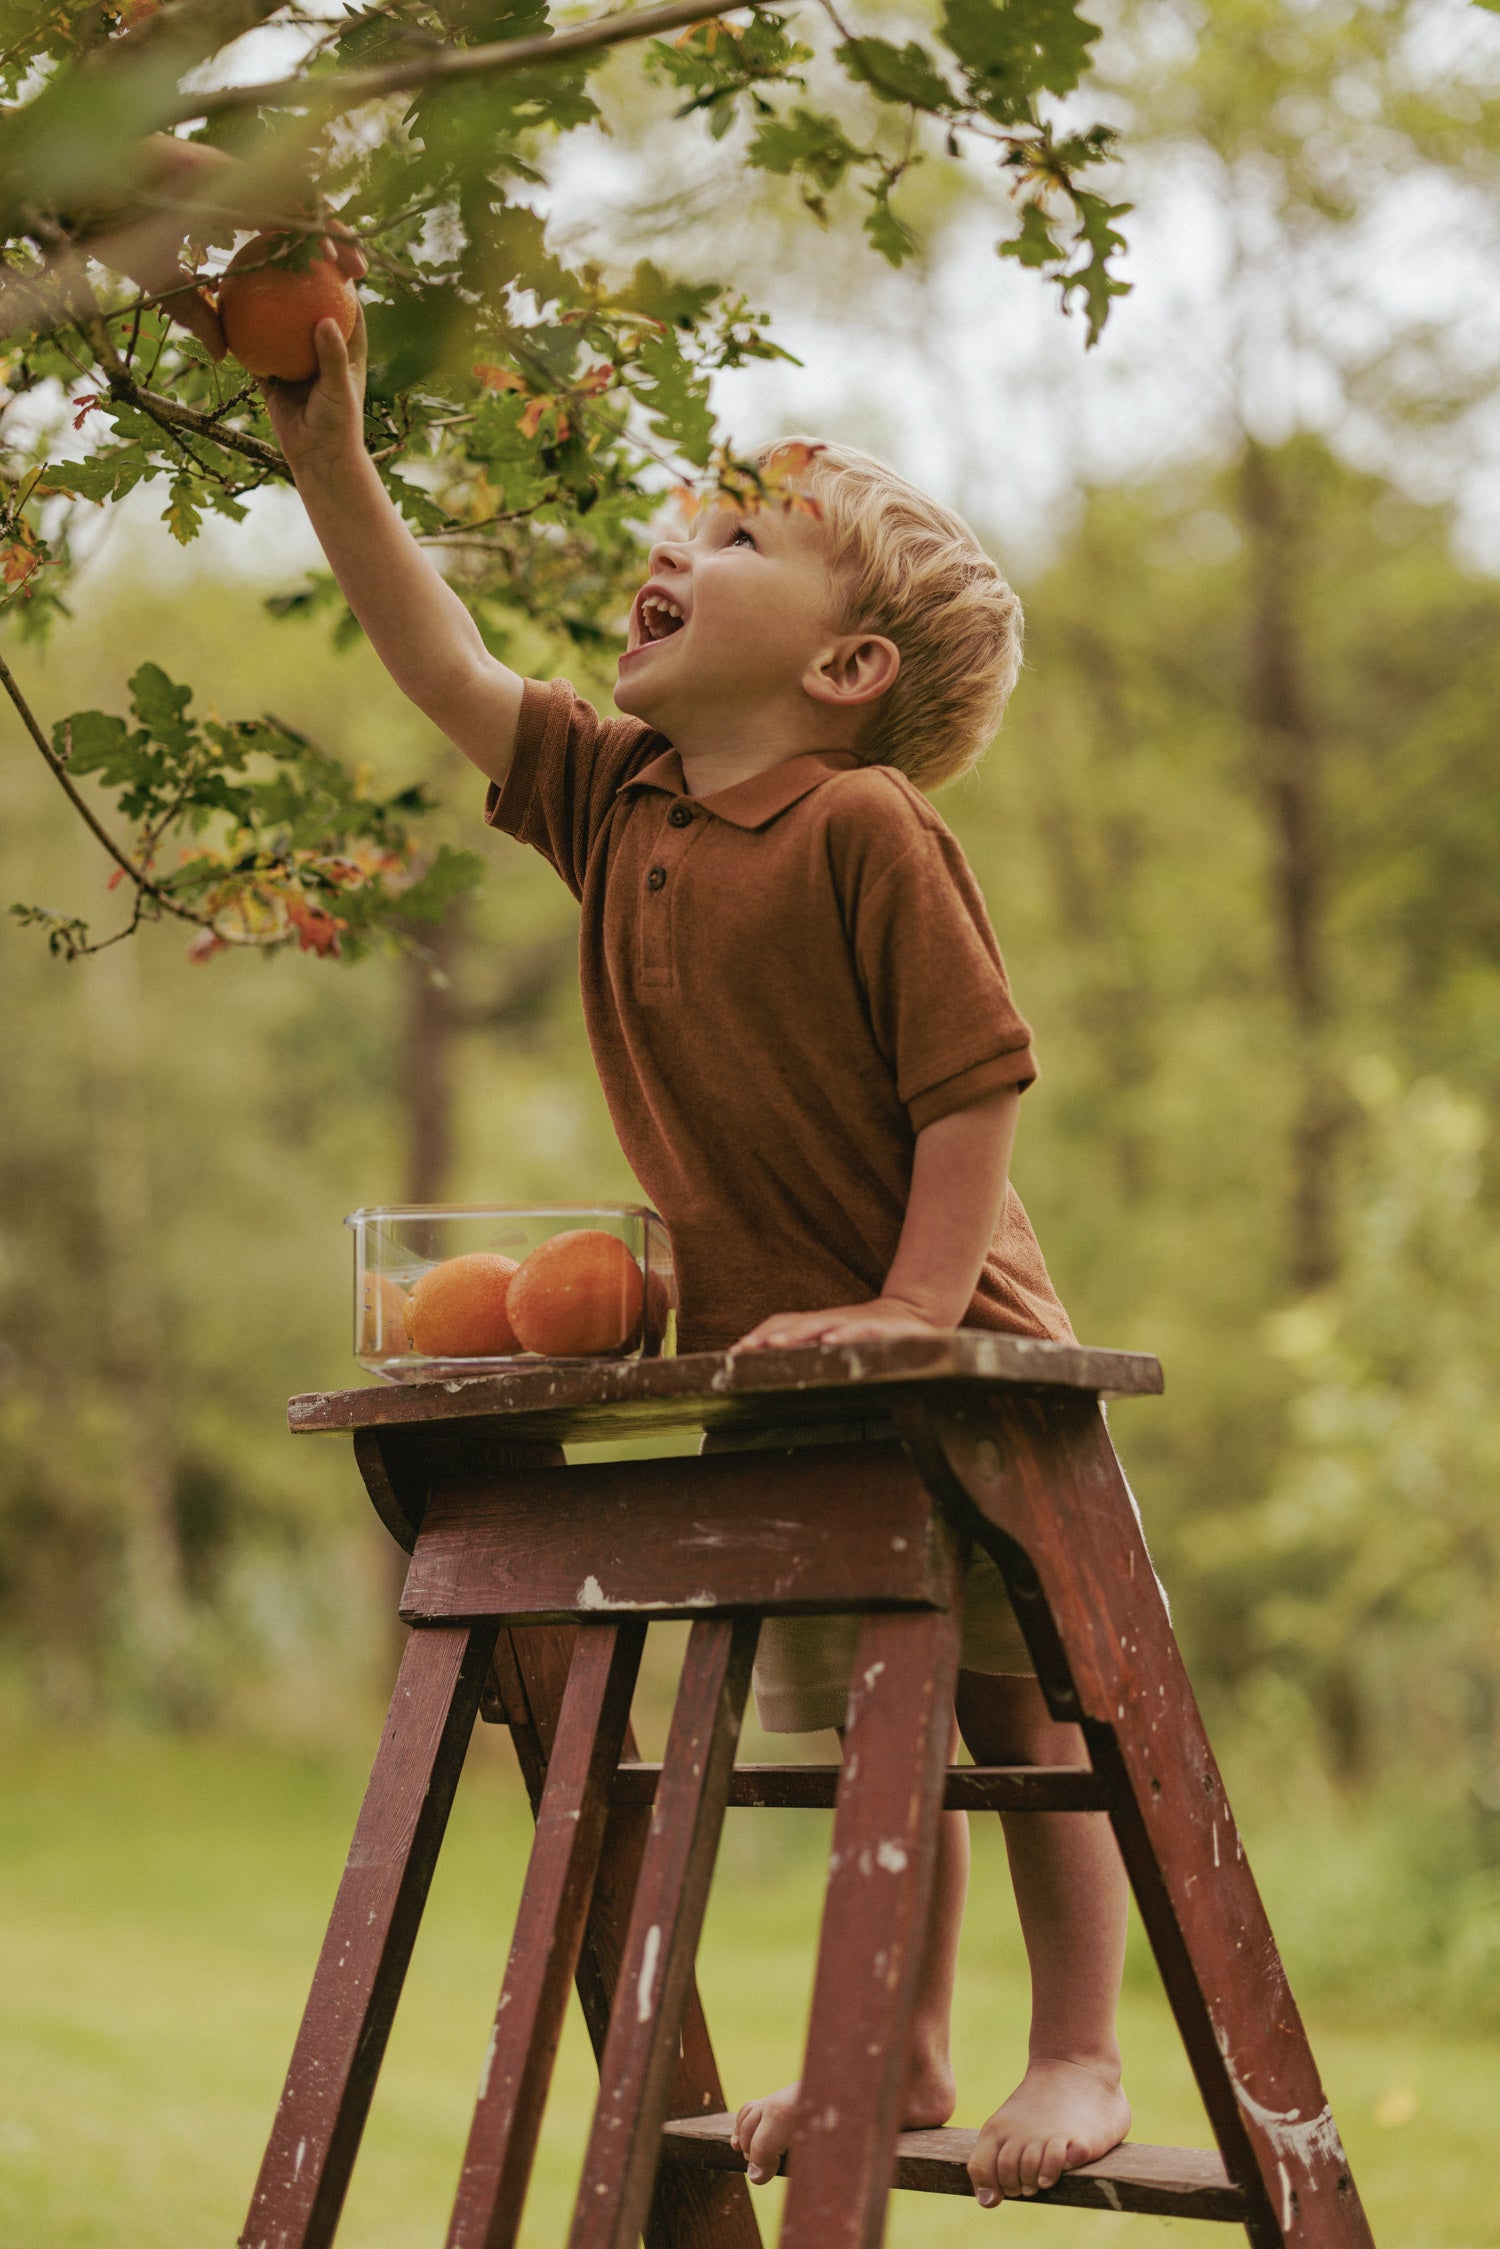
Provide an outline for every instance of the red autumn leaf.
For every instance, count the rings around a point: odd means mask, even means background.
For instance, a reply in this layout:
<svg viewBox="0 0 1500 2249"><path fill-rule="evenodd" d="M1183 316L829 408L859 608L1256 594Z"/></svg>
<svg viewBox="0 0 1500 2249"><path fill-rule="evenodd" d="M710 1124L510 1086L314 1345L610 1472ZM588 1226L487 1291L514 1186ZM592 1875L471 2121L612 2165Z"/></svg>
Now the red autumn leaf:
<svg viewBox="0 0 1500 2249"><path fill-rule="evenodd" d="M339 932L348 925L300 896L286 900L287 917L298 931L299 949L322 957L330 955L337 957L340 951Z"/></svg>
<svg viewBox="0 0 1500 2249"><path fill-rule="evenodd" d="M40 566L40 556L18 541L7 545L3 551L3 560L0 564L0 574L7 585L21 586Z"/></svg>

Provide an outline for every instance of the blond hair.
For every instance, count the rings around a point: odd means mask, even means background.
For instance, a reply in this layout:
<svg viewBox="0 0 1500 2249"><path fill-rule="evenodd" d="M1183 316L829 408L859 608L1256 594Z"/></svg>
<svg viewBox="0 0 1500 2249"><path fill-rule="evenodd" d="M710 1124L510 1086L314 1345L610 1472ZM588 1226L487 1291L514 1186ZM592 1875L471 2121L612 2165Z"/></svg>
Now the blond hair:
<svg viewBox="0 0 1500 2249"><path fill-rule="evenodd" d="M972 769L996 731L1021 667L1022 617L1020 601L966 523L867 452L810 438L792 436L762 448L756 460L772 491L794 490L818 503L837 598L835 622L842 632L866 628L890 638L901 654L899 677L876 703L859 748L864 761L895 766L918 788L929 790Z"/></svg>

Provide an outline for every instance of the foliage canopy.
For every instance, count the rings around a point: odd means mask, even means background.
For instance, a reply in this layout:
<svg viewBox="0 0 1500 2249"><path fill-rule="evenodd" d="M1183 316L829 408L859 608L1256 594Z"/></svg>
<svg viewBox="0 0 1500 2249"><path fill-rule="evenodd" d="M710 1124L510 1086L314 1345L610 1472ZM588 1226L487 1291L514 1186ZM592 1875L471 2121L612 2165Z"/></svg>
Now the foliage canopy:
<svg viewBox="0 0 1500 2249"><path fill-rule="evenodd" d="M680 277L645 259L623 274L563 254L547 234L548 166L565 137L607 121L592 80L613 45L644 41L641 71L674 101L677 130L738 137L747 168L791 182L813 225L854 193L872 252L898 266L918 248L899 191L915 165L972 151L1001 169L1016 217L998 250L1051 279L1096 337L1119 290L1120 212L1093 184L1113 136L1072 116L1097 32L1073 0L949 0L890 31L848 23L833 5L714 13L694 0L557 26L541 0L381 0L370 6L251 0L10 0L0 50L3 383L0 548L7 607L33 633L61 612L93 512L150 483L165 487L164 522L187 544L211 515L242 521L251 494L286 475L255 384L215 352L208 288L242 234L273 215L298 254L334 225L364 248L371 359L366 438L392 499L416 537L437 551L497 651L517 613L586 648L609 638L638 565L642 529L672 487L695 482L754 503L760 480L716 430L709 390L715 372L782 352L731 279ZM404 926L461 878L453 859L415 880L414 797L379 806L332 779L326 758L269 719L192 724L183 691L139 673L134 719L75 713L47 734L4 677L36 744L115 858L135 897L127 930L166 913L198 923L200 952L231 942L343 949ZM96 942L76 915L22 908L68 956ZM81 774L99 781L134 840L109 837L72 783ZM265 50L296 59L294 75L248 84L245 73Z"/></svg>

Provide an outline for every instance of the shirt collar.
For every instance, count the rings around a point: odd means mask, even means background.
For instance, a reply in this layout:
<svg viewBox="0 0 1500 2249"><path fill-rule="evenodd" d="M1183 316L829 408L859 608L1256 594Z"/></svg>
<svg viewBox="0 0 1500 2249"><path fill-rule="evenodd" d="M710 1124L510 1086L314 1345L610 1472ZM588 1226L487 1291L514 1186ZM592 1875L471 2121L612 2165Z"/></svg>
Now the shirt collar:
<svg viewBox="0 0 1500 2249"><path fill-rule="evenodd" d="M856 768L861 762L854 751L832 749L803 753L781 761L750 778L699 798L689 798L714 815L744 829L759 829L832 775ZM671 746L621 784L617 794L636 787L652 787L680 797L689 797L679 752Z"/></svg>

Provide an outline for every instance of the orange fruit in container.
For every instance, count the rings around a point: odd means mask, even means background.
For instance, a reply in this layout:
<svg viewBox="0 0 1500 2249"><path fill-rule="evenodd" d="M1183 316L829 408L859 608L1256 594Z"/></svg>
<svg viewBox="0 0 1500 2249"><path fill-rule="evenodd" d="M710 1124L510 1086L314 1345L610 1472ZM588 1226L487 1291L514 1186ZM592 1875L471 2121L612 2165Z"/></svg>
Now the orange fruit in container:
<svg viewBox="0 0 1500 2249"><path fill-rule="evenodd" d="M408 1348L406 1291L389 1275L366 1273L362 1285L357 1353L363 1355L399 1355Z"/></svg>
<svg viewBox="0 0 1500 2249"><path fill-rule="evenodd" d="M334 259L317 247L308 261L292 267L269 262L290 239L284 235L259 233L232 258L219 287L218 314L230 352L250 374L292 382L308 380L319 371L313 330L324 317L336 320L347 343L358 316L354 286Z"/></svg>
<svg viewBox="0 0 1500 2249"><path fill-rule="evenodd" d="M508 1311L508 1295L518 1262L498 1253L475 1252L457 1256L429 1268L414 1284L407 1297L406 1322L413 1348L424 1356L436 1358L498 1357L515 1354L520 1347Z"/></svg>
<svg viewBox="0 0 1500 2249"><path fill-rule="evenodd" d="M509 1289L507 1308L518 1339L526 1349L550 1356L604 1355L617 1352L633 1338L641 1321L646 1289L641 1269L625 1242L611 1232L595 1229L572 1229L550 1236L523 1261Z"/></svg>

